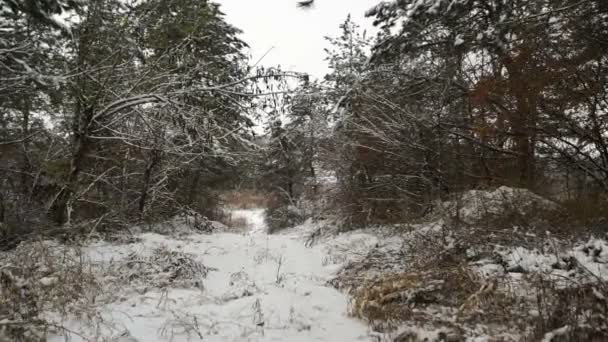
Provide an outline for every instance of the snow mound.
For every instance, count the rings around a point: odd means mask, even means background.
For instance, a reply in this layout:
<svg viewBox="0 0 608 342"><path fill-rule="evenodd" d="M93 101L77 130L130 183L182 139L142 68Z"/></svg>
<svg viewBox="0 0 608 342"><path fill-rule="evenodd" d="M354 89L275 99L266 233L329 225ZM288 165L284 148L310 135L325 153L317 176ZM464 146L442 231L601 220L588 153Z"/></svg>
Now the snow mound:
<svg viewBox="0 0 608 342"><path fill-rule="evenodd" d="M209 234L215 232L228 230L226 226L219 222L213 221L193 210L184 210L184 211L174 216L170 219L166 221L158 223L145 224L131 228L130 232L134 234L145 233L155 233L163 235L180 236L185 236L197 233Z"/></svg>
<svg viewBox="0 0 608 342"><path fill-rule="evenodd" d="M116 272L119 278L130 284L141 284L146 286L163 287L170 285L183 288L194 287L202 288L202 279L206 277L209 270L206 266L195 260L193 256L179 251L172 250L164 246L160 246L152 250L149 256L144 255L135 252L131 253L125 261L116 264Z"/></svg>
<svg viewBox="0 0 608 342"><path fill-rule="evenodd" d="M499 247L496 251L498 260L481 260L471 265L482 278L489 278L506 274L518 279L517 274L541 274L553 279L559 286L578 286L585 283L599 280L604 282L608 281L608 241L592 237L588 242L576 244L569 247L561 249L555 246L540 249L529 249L521 246L513 247Z"/></svg>
<svg viewBox="0 0 608 342"><path fill-rule="evenodd" d="M531 213L536 210L544 210L549 211L559 209L557 204L526 189L514 188L502 186L493 191L479 190L470 190L462 194L459 199L443 203L443 208L450 216L458 216L462 221L472 224L480 220L489 216L499 216L509 212L515 212L522 215L526 215Z"/></svg>
<svg viewBox="0 0 608 342"><path fill-rule="evenodd" d="M324 243L330 247L328 255L330 262L336 260L344 265L330 284L352 295L349 308L352 315L368 322L373 330L394 341L447 340L487 341L492 340L523 340L531 336L531 340L540 340L542 334L536 336L526 329L529 325L518 317L539 317L538 293L542 298L545 311L561 324L571 324L573 340L589 340L585 334L607 331L604 307L608 294L605 285L608 280L608 241L601 237L575 241L562 239L558 236L529 235L527 231L505 230L505 240L501 237L489 241L479 237L485 228L478 229L474 226L456 230L440 219L434 222L405 225L401 234L394 236L380 234L379 230L359 230L336 236ZM460 207L469 210L469 219L485 216L473 216L474 207L489 207L490 213L500 215L511 206L525 213L535 206L550 209L556 208L555 204L525 190L503 188L495 191L466 193ZM543 333L554 329L538 326L533 322L532 326ZM562 313L564 308L571 309L565 317Z"/></svg>

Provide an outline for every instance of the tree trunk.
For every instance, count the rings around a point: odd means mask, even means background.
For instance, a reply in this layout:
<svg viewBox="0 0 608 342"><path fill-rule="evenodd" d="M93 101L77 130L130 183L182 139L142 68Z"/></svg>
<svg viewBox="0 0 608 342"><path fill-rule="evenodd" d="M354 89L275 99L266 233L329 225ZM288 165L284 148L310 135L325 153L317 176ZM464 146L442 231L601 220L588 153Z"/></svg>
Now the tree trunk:
<svg viewBox="0 0 608 342"><path fill-rule="evenodd" d="M74 128L74 151L71 160L71 166L64 187L57 196L51 208L51 218L57 225L62 225L70 222L70 204L77 189L78 185L78 179L87 154L89 152L91 143L88 137L91 127L90 123L93 117L94 112L92 107L87 107L77 117L79 119Z"/></svg>
<svg viewBox="0 0 608 342"><path fill-rule="evenodd" d="M195 200L198 193L197 191L198 189L201 177L201 173L200 170L195 170L195 175L188 193L187 202L191 207Z"/></svg>
<svg viewBox="0 0 608 342"><path fill-rule="evenodd" d="M524 71L521 64L526 62L518 61L516 64L510 57L505 64L509 74L509 84L510 90L515 99L515 111L512 116L511 120L511 128L514 135L514 149L518 154L515 165L518 179L518 185L529 188L533 187L535 182L535 150L534 127L535 118L537 91L528 86L530 79L524 75Z"/></svg>
<svg viewBox="0 0 608 342"><path fill-rule="evenodd" d="M147 166L144 173L144 181L143 186L140 197L138 209L140 216L143 217L144 212L149 189L150 189L150 184L153 172L156 167L160 161L160 150L153 150L151 153L151 157L150 161Z"/></svg>
<svg viewBox="0 0 608 342"><path fill-rule="evenodd" d="M21 145L21 164L20 168L21 174L20 181L22 195L29 193L29 186L28 181L29 173L31 170L31 163L29 159L29 145L27 137L29 135L30 115L30 108L29 99L24 100L24 107L22 111L22 123L21 127L22 133L22 137L23 141Z"/></svg>
<svg viewBox="0 0 608 342"><path fill-rule="evenodd" d="M0 226L5 220L5 204L4 197L2 194L1 188L0 190Z"/></svg>

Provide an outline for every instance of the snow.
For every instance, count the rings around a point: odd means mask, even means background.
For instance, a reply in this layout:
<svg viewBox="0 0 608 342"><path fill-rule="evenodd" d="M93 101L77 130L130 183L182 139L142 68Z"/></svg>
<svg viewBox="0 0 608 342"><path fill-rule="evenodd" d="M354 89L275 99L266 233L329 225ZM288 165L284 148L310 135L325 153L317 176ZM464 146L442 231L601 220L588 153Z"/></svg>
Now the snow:
<svg viewBox="0 0 608 342"><path fill-rule="evenodd" d="M267 233L267 226L265 220L265 209L257 208L255 209L231 209L230 213L234 219L245 219L247 226L250 230L249 233L254 234Z"/></svg>
<svg viewBox="0 0 608 342"><path fill-rule="evenodd" d="M171 229L131 229L138 232L128 242L114 243L99 241L87 244L82 251L96 272L105 293L95 298L93 313L69 318L48 311L44 317L70 330L70 341L101 340L128 341L372 341L411 336L433 339L452 331L441 322L449 321L453 312L449 307L428 307L428 312L438 321L404 322L392 331L382 330L373 331L374 325L349 316L350 299L346 294L366 283L388 276L416 271L416 259L409 255L418 248L430 248L429 255L460 247L458 238L443 219L417 224L373 227L341 233L328 222L316 222L312 219L273 235L267 233L264 209L227 209L231 217L239 221L239 229L222 227L211 233L188 229L188 216L177 217L164 225ZM466 267L481 284L498 283L496 291L512 294L521 300L533 300L536 279L553 280L556 290L608 280L608 241L600 237L568 242L548 235L537 237L534 243L477 245L466 246ZM471 216L476 205L483 205L483 210L498 210L499 204L516 196L518 203L553 204L529 192L500 187L497 191L468 191L459 206L450 208L466 209ZM485 341L494 327L481 323L465 334L469 341ZM61 278L50 270L39 271L45 276L37 279L44 288L54 287ZM164 267L184 258L193 272L182 272L177 280L173 276L177 273ZM532 318L541 314L532 305L521 309ZM48 341L65 341L66 334L56 333ZM440 239L442 244L418 245L422 241ZM562 332L558 329L544 336L550 340ZM594 288L595 297L599 299L605 295ZM184 273L196 276L184 279Z"/></svg>
<svg viewBox="0 0 608 342"><path fill-rule="evenodd" d="M152 233L138 233L136 243L118 245L101 242L90 245L85 250L90 259L103 270L134 254L149 255L160 248L187 254L203 264L210 270L200 288L151 287L143 290L131 284L121 290L115 300L100 307L100 315L94 325L77 320L67 321L67 328L82 335L69 334L72 342L90 339L110 338L116 341L184 341L196 340L221 341L372 341L367 326L362 322L347 316L348 297L326 284L348 257L335 257L341 253L360 255L373 243L366 234L341 235L332 244L322 243L309 248L304 245L306 235L317 228L310 220L302 226L277 235L267 235L262 209L232 210L232 215L245 218L248 222L249 230L243 234L227 233L202 234L174 237ZM331 263L328 249L338 245L346 247L335 252ZM49 341L64 341L65 336L55 335Z"/></svg>
<svg viewBox="0 0 608 342"><path fill-rule="evenodd" d="M40 279L40 282L42 285L47 287L55 284L58 283L59 279L56 277L44 277Z"/></svg>
<svg viewBox="0 0 608 342"><path fill-rule="evenodd" d="M559 287L566 287L583 284L592 281L608 281L608 242L602 239L592 238L588 242L575 244L567 248L560 248L555 245L551 248L535 249L530 249L520 246L505 247L501 245L495 249L496 255L500 257L502 264L498 264L495 260L483 259L471 264L473 270L481 277L487 279L508 275L513 284L519 282L522 274L539 274L554 280L554 284Z"/></svg>
<svg viewBox="0 0 608 342"><path fill-rule="evenodd" d="M526 211L539 209L548 210L556 210L558 207L556 203L539 196L528 190L502 186L493 191L481 190L471 190L463 193L457 201L444 202L440 205L451 215L455 215L457 212L460 219L468 223L474 223L487 215L492 215L504 213L506 209L516 210L522 214L526 214Z"/></svg>
<svg viewBox="0 0 608 342"><path fill-rule="evenodd" d="M542 340L542 342L550 342L554 340L554 338L564 335L565 335L569 332L570 328L568 325L567 325L548 333L546 333Z"/></svg>
<svg viewBox="0 0 608 342"><path fill-rule="evenodd" d="M462 36L463 35L458 35L455 40L454 45L456 47L461 45L465 42Z"/></svg>

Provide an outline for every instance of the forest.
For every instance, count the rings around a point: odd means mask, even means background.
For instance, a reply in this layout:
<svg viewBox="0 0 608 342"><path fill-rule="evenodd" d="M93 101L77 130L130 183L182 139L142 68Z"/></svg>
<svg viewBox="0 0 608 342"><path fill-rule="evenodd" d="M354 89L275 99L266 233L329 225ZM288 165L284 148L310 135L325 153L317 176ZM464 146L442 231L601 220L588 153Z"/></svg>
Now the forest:
<svg viewBox="0 0 608 342"><path fill-rule="evenodd" d="M325 36L328 73L323 77L263 64L247 54L248 42L213 0L0 0L0 342L9 341L508 341L608 341L608 0L380 0L364 14L376 29L372 35L348 14L337 29L341 34ZM292 2L299 11L322 11L321 0Z"/></svg>

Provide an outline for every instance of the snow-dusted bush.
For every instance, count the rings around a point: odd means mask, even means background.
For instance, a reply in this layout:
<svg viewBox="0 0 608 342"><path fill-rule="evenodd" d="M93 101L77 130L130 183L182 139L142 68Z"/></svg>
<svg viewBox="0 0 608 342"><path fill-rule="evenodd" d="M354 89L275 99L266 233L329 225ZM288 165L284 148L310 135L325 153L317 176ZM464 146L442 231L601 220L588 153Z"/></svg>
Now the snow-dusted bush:
<svg viewBox="0 0 608 342"><path fill-rule="evenodd" d="M538 214L539 211L554 211L559 209L558 204L540 196L526 189L514 188L502 186L493 191L481 190L470 190L458 195L455 200L442 203L439 209L451 217L455 217L464 222L472 224L488 218L498 218L513 214L524 216L532 214Z"/></svg>
<svg viewBox="0 0 608 342"><path fill-rule="evenodd" d="M183 208L180 212L169 219L161 222L156 222L144 225L138 227L139 230L165 235L189 235L193 233L211 233L217 228L217 222L212 221L198 212L188 208Z"/></svg>
<svg viewBox="0 0 608 342"><path fill-rule="evenodd" d="M93 272L90 263L79 248L62 245L48 241L31 243L22 243L15 250L2 254L0 264L0 342L5 336L10 341L44 341L49 327L58 328L44 316L43 312L59 315L86 318L95 314L94 301L104 293Z"/></svg>
<svg viewBox="0 0 608 342"><path fill-rule="evenodd" d="M14 274L15 269L4 266L0 270L0 341L12 341L16 340L30 342L37 342L46 340L46 322L40 319L35 297L29 281L19 276Z"/></svg>
<svg viewBox="0 0 608 342"><path fill-rule="evenodd" d="M266 221L269 233L273 233L286 228L295 226L304 222L307 217L304 210L296 204L290 202L276 201L272 201L269 205L266 211Z"/></svg>
<svg viewBox="0 0 608 342"><path fill-rule="evenodd" d="M553 341L569 341L606 340L608 336L608 242L601 237L568 240L559 236L521 229L491 229L485 224L453 225L451 220L438 221L394 227L398 237L381 235L382 230L374 228L377 240L367 254L346 264L331 284L352 294L351 315L367 320L374 330L396 336L395 341L418 341L432 335L431 341L442 340L436 336L467 338L484 338L513 341L525 340L538 341L553 336ZM528 196L529 202L538 201L535 205L546 205L550 210L553 204L539 197ZM500 206L491 206L494 202L491 196L485 202L494 214L502 215ZM475 198L462 207L471 208L471 203L481 203ZM497 195L503 191L484 193ZM507 192L503 199L514 192Z"/></svg>
<svg viewBox="0 0 608 342"><path fill-rule="evenodd" d="M202 288L202 281L206 276L209 270L206 266L194 259L193 256L178 251L174 251L164 247L159 247L151 251L150 255L141 255L137 253L133 253L125 260L115 267L114 273L123 281L131 283L134 282L142 286L161 288L171 285L174 287L195 287Z"/></svg>
<svg viewBox="0 0 608 342"><path fill-rule="evenodd" d="M358 317L372 321L380 320L385 321L406 320L416 313L411 309L418 308L424 308L430 305L442 305L449 307L458 308L468 297L472 295L479 286L465 270L457 268L450 269L444 268L438 268L425 272L413 272L383 276L376 280L363 284L353 292L352 314ZM418 314L424 315L420 310Z"/></svg>

